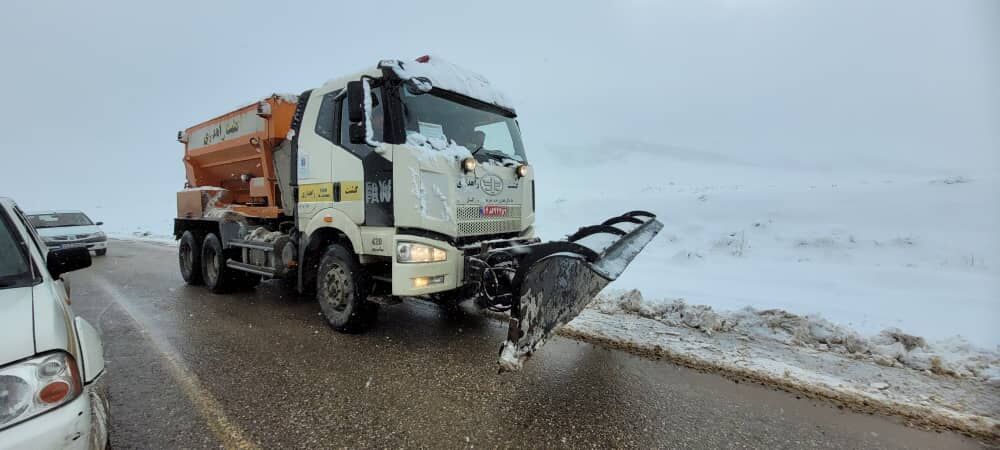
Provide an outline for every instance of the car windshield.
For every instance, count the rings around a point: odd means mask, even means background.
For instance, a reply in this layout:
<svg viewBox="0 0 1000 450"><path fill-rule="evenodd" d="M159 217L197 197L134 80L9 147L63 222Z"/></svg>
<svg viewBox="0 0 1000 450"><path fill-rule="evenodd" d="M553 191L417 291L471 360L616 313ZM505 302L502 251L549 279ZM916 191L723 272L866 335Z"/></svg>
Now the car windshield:
<svg viewBox="0 0 1000 450"><path fill-rule="evenodd" d="M524 162L525 156L517 122L514 117L501 114L501 110L484 105L478 107L471 101L462 101L458 96L435 89L425 94L415 94L403 87L402 92L405 127L408 136L412 134L419 134L429 139L443 139L456 142L474 152L479 159L498 156L505 157Z"/></svg>
<svg viewBox="0 0 1000 450"><path fill-rule="evenodd" d="M18 286L32 279L30 267L23 246L10 221L4 213L0 210L0 289Z"/></svg>
<svg viewBox="0 0 1000 450"><path fill-rule="evenodd" d="M62 213L32 214L28 215L28 219L36 229L57 227L80 226L93 225L91 221L85 214L77 212L78 213Z"/></svg>

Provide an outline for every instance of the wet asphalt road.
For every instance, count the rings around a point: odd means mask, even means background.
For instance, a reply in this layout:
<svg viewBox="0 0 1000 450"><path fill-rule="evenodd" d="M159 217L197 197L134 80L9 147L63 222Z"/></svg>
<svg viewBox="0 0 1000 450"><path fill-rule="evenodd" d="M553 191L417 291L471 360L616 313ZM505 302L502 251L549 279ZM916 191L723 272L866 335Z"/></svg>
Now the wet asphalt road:
<svg viewBox="0 0 1000 450"><path fill-rule="evenodd" d="M220 296L184 284L177 270L175 248L154 244L113 241L108 256L95 258L93 267L70 276L74 310L102 330L108 367L112 410L112 441L114 448L313 448L350 447L495 448L621 447L654 448L976 448L981 444L959 435L910 429L894 419L853 413L822 402L743 383L562 338L550 342L520 373L497 375L495 359L505 328L495 320L475 315L459 319L446 319L434 305L415 301L382 308L376 328L363 335L340 335L326 326L315 303L286 293L274 282L250 291Z"/></svg>

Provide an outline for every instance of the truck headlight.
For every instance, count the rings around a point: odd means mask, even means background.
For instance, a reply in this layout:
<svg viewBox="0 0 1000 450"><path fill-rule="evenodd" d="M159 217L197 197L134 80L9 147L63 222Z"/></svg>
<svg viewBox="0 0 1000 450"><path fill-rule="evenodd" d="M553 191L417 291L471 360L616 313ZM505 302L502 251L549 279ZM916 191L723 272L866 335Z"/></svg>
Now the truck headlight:
<svg viewBox="0 0 1000 450"><path fill-rule="evenodd" d="M515 169L517 176L522 178L528 176L529 172L529 166L525 164L521 164Z"/></svg>
<svg viewBox="0 0 1000 450"><path fill-rule="evenodd" d="M463 159L461 163L462 169L466 172L473 172L477 166L477 162L475 158L471 157L466 157L468 158Z"/></svg>
<svg viewBox="0 0 1000 450"><path fill-rule="evenodd" d="M68 353L56 352L27 360L0 369L0 430L65 404L77 398L82 391L81 378L75 361Z"/></svg>
<svg viewBox="0 0 1000 450"><path fill-rule="evenodd" d="M421 263L445 261L447 258L447 252L439 248L422 244L407 242L401 242L397 244L397 261L401 263Z"/></svg>

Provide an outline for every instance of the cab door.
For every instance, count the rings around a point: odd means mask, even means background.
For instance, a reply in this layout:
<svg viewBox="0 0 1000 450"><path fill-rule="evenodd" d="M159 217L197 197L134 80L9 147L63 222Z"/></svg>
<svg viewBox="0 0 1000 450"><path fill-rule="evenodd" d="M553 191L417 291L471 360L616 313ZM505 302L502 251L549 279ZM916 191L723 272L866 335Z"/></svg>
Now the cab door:
<svg viewBox="0 0 1000 450"><path fill-rule="evenodd" d="M324 209L335 208L347 216L355 224L363 223L364 218L360 192L361 186L361 162L346 149L337 145L340 129L338 119L342 93L341 89L330 89L323 91L314 91L310 98L303 115L303 126L300 130L297 165L297 178L299 187L298 212L301 217L311 217ZM358 174L354 179L342 176L345 172Z"/></svg>

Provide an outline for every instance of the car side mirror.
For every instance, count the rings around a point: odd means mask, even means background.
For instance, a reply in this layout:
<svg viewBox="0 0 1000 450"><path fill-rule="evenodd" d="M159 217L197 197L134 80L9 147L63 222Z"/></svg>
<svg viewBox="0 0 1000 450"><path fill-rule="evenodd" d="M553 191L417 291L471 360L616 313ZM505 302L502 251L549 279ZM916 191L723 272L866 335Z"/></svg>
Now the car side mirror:
<svg viewBox="0 0 1000 450"><path fill-rule="evenodd" d="M95 225L100 226L104 224L104 222L103 221L99 221L95 223Z"/></svg>
<svg viewBox="0 0 1000 450"><path fill-rule="evenodd" d="M74 247L49 251L47 257L47 268L50 274L53 278L57 278L66 273L92 266L92 261L89 250L85 247Z"/></svg>

